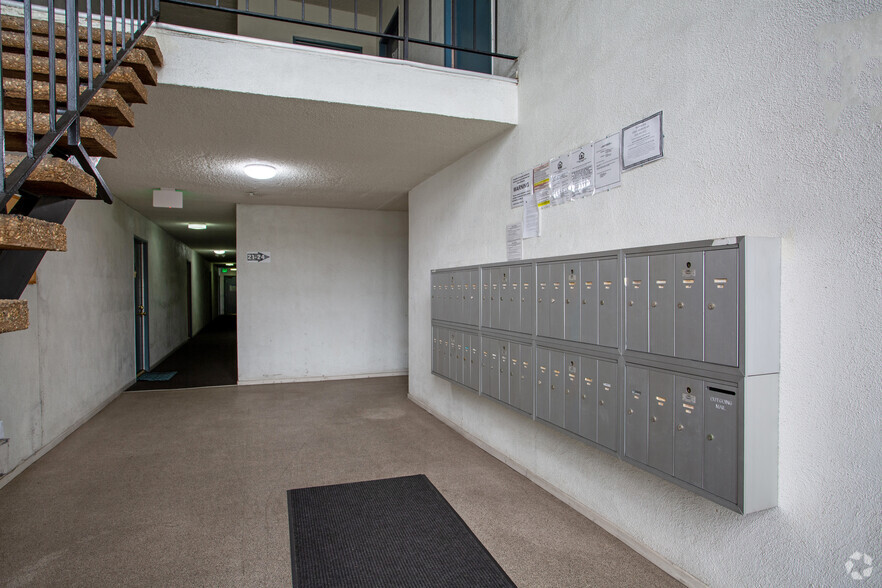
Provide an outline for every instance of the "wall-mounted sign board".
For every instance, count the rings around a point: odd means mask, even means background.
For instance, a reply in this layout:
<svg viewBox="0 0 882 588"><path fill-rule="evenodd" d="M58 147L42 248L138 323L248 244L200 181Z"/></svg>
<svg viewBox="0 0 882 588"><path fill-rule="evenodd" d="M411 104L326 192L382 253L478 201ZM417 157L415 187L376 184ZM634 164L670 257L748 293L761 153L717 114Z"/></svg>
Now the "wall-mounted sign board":
<svg viewBox="0 0 882 588"><path fill-rule="evenodd" d="M261 252L246 252L246 262L266 263L270 262L270 252Z"/></svg>
<svg viewBox="0 0 882 588"><path fill-rule="evenodd" d="M662 110L642 120L622 128L622 168L626 171L664 157L663 156Z"/></svg>

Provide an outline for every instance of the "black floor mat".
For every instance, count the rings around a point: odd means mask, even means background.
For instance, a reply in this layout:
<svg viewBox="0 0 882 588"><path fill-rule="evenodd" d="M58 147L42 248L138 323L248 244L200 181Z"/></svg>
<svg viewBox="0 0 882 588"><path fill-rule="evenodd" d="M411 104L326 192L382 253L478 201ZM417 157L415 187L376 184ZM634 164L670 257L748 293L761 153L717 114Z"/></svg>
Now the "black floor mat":
<svg viewBox="0 0 882 588"><path fill-rule="evenodd" d="M297 588L337 586L416 587L512 587L513 583L486 549L426 476L417 475L381 480L288 490L293 585Z"/></svg>

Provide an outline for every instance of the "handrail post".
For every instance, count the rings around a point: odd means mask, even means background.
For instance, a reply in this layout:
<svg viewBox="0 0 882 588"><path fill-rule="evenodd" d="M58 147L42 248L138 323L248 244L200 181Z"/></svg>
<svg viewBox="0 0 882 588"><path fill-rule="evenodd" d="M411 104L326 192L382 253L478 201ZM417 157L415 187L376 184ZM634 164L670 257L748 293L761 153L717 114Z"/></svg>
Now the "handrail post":
<svg viewBox="0 0 882 588"><path fill-rule="evenodd" d="M76 111L79 87L78 80L78 16L76 0L66 0L65 16L66 26L66 74L67 96L67 111ZM79 128L79 119L77 118L69 127L67 133L67 145L76 146L80 143Z"/></svg>
<svg viewBox="0 0 882 588"><path fill-rule="evenodd" d="M409 0L403 0L403 17L404 23L403 27L404 31L403 50L403 59L408 61L409 45Z"/></svg>

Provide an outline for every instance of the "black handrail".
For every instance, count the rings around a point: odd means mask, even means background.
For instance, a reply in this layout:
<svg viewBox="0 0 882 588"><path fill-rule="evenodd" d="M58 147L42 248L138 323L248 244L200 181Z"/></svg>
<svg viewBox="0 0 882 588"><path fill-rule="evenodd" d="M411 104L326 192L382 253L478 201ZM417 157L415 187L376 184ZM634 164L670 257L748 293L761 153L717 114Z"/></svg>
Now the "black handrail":
<svg viewBox="0 0 882 588"><path fill-rule="evenodd" d="M5 173L5 138L3 117L0 115L0 136L4 148L0 155L0 167L4 168L0 212L5 214L7 202L20 191L24 183L46 155L53 151L62 151L75 157L86 172L96 177L101 198L108 202L112 201L112 196L80 143L79 123L81 115L90 101L131 51L142 35L159 16L159 0L130 0L130 14L126 17L126 0L112 0L112 34L111 45L113 58L108 61L105 55L107 49L105 0L86 0L84 13L78 11L77 0L64 0L64 9L55 7L55 0L50 0L46 18L48 24L49 132L36 142L34 128L33 83L33 30L34 13L31 0L23 0L24 40L26 100L26 156L7 177ZM57 103L55 62L56 58L56 13L63 18L66 38L66 104L62 107ZM88 72L85 77L85 87L81 92L79 70L79 27L81 18L85 19ZM98 1L101 58L99 73L95 77L93 55L95 43L92 8L92 1ZM117 26L119 22L122 32L118 50ZM121 17L117 19L117 1L121 7ZM63 143L59 141L66 135L68 139Z"/></svg>
<svg viewBox="0 0 882 588"><path fill-rule="evenodd" d="M407 61L409 54L409 45L413 44L511 61L516 61L519 57L498 52L498 28L494 25L494 51L477 49L477 35L473 35L471 48L458 45L454 39L453 43L442 43L432 40L432 0L427 0L429 8L428 31L428 39L417 38L410 35L410 0L403 0L403 34L397 35L380 32L383 12L383 1L379 2L378 30L376 32L357 28L358 18L358 0L354 0L353 27L332 24L332 1L328 0L328 23L310 21L306 20L306 0L298 0L301 5L300 19L278 15L278 0L274 0L272 14L250 10L247 0L245 9L220 6L220 1L216 0L212 3L203 3L191 0L161 0L166 3L233 14L289 23L395 41L402 43L402 58ZM473 2L473 18L477 18L477 2Z"/></svg>

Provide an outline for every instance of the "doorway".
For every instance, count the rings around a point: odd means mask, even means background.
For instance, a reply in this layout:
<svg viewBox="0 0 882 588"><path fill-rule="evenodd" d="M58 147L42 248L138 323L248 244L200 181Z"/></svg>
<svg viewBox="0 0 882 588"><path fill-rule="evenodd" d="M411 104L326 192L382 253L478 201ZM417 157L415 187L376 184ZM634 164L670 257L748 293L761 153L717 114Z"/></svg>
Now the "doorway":
<svg viewBox="0 0 882 588"><path fill-rule="evenodd" d="M224 314L229 315L236 315L236 276L227 275L223 275L223 281L224 291L223 289Z"/></svg>
<svg viewBox="0 0 882 588"><path fill-rule="evenodd" d="M148 278L147 273L148 263L147 242L135 237L134 244L134 281L135 343L136 375L149 371L149 335L148 312Z"/></svg>
<svg viewBox="0 0 882 588"><path fill-rule="evenodd" d="M188 337L192 338L193 334L193 322L192 309L193 305L192 292L192 263L188 260L186 264L187 294L187 317Z"/></svg>

